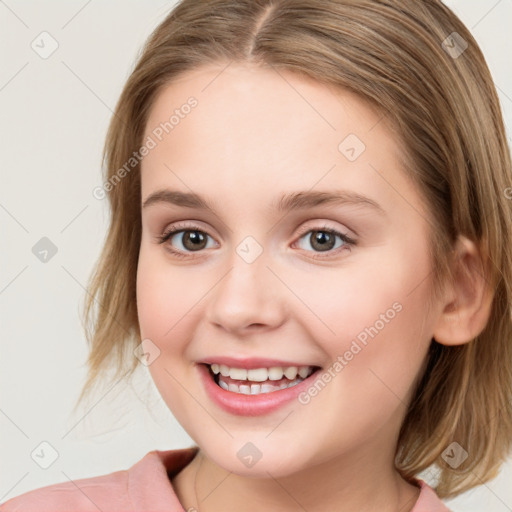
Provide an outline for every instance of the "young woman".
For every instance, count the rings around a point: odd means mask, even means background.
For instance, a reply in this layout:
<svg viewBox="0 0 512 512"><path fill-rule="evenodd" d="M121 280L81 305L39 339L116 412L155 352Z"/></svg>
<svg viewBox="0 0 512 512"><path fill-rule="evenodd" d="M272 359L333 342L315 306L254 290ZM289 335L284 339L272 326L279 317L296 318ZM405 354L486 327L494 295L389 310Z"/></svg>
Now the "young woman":
<svg viewBox="0 0 512 512"><path fill-rule="evenodd" d="M179 3L151 36L118 101L106 142L104 193L108 194L112 215L108 238L92 280L88 316L92 322L89 378L83 397L108 367L116 366L119 375L144 363L168 407L197 445L179 450L152 451L128 470L40 488L6 502L0 510L69 510L328 511L431 512L448 510L441 501L492 479L509 451L512 437L512 170L498 98L482 53L466 27L438 0L186 0ZM438 484L432 489L416 475L435 464L439 470Z"/></svg>

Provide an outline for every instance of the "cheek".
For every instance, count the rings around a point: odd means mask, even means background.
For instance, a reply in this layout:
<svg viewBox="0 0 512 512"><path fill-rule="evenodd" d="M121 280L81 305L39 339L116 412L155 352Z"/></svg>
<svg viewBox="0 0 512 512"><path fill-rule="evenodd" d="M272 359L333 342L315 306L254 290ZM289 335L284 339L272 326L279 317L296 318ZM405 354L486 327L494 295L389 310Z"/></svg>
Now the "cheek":
<svg viewBox="0 0 512 512"><path fill-rule="evenodd" d="M367 329L376 324L379 331L386 330L391 323L397 324L396 317L412 316L421 323L421 319L425 312L424 303L426 292L426 280L421 287L422 281L431 273L420 239L416 245L414 240L409 246L389 243L387 247L366 248L350 257L337 268L319 268L312 272L305 272L301 269L287 272L287 281L293 283L293 290L309 308L308 320L309 326L313 325L311 318L316 317L316 323L319 328L316 333L336 345L336 340L351 340ZM407 313L397 311L404 309Z"/></svg>
<svg viewBox="0 0 512 512"><path fill-rule="evenodd" d="M374 400L382 398L386 403L386 396L396 402L395 394L405 402L426 355L430 342L433 328L426 306L431 284L428 278L430 271L425 240L418 238L405 245L391 244L389 249L376 251L349 269L341 270L337 279L322 280L323 286L309 286L312 308L331 331L316 338L330 356L333 362L343 358L333 373L341 375L342 388L352 396Z"/></svg>
<svg viewBox="0 0 512 512"><path fill-rule="evenodd" d="M198 308L194 307L202 295L200 290L190 282L190 276L179 267L174 268L156 251L141 247L137 273L137 305L139 322L142 339L150 339L160 350L159 356L149 365L148 369L155 384L164 401L177 417L186 423L185 404L182 383L191 377L185 373L191 369L184 367L182 363L187 345L190 339L190 334L199 320Z"/></svg>
<svg viewBox="0 0 512 512"><path fill-rule="evenodd" d="M162 256L161 252L141 247L139 258L137 274L137 308L141 334L145 338L153 339L159 345L166 340L173 339L177 341L181 339L178 332L183 330L183 326L194 313L192 305L199 301L200 293L190 281L190 275L180 267L172 267Z"/></svg>

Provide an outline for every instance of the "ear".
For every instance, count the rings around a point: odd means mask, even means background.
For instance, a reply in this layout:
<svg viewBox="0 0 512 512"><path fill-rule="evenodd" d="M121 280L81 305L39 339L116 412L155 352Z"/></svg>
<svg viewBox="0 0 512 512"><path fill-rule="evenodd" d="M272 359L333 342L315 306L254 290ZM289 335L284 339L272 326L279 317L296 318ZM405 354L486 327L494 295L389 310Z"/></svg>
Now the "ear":
<svg viewBox="0 0 512 512"><path fill-rule="evenodd" d="M443 308L435 325L433 336L438 343L445 345L461 345L471 341L482 332L489 320L494 293L489 283L486 279L485 266L477 245L465 237L459 235L453 254L453 258L451 262L455 281L446 283L445 298Z"/></svg>

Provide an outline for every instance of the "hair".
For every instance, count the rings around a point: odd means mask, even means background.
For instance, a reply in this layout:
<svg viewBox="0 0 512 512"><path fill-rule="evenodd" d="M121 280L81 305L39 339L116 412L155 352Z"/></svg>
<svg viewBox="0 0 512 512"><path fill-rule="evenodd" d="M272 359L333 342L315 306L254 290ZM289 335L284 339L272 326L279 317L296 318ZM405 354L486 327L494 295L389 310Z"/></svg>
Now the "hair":
<svg viewBox="0 0 512 512"><path fill-rule="evenodd" d="M428 356L400 430L395 457L395 467L407 481L434 464L439 468L439 479L435 489L440 498L450 498L494 478L509 453L512 439L512 201L506 197L512 183L511 160L498 98L482 52L466 27L451 10L438 0L184 0L178 3L149 37L125 85L110 123L103 152L104 179L111 182L142 142L150 109L158 93L180 75L204 65L237 62L272 67L275 71L286 70L327 85L354 92L359 98L378 110L403 144L403 164L430 211L430 251L433 281L432 294L437 297L447 280L453 278L449 261L459 234L477 243L485 265L485 281L494 294L489 321L481 333L467 344L446 347L432 339ZM132 352L141 341L136 304L136 275L141 236L140 162L128 175L107 189L111 218L104 246L90 278L82 320L90 348L87 379L78 400L79 404L109 369L116 369L113 379L133 374L139 362ZM443 462L442 453L455 440L470 454L456 470ZM459 56L449 54L446 41L456 41L464 40L468 48Z"/></svg>

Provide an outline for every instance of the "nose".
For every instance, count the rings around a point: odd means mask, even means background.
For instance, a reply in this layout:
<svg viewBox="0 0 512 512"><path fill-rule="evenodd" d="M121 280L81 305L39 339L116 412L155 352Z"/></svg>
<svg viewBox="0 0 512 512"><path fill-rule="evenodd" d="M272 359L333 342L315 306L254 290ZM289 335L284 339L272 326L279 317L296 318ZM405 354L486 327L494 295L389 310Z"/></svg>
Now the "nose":
<svg viewBox="0 0 512 512"><path fill-rule="evenodd" d="M230 267L217 284L208 295L208 303L206 309L206 319L212 324L238 336L252 332L256 329L260 330L275 329L285 321L286 310L283 298L286 291L273 271L267 267L268 259L263 254L250 264L236 254L230 261Z"/></svg>

